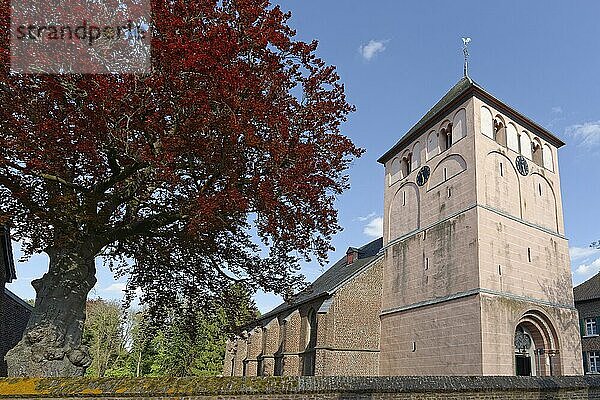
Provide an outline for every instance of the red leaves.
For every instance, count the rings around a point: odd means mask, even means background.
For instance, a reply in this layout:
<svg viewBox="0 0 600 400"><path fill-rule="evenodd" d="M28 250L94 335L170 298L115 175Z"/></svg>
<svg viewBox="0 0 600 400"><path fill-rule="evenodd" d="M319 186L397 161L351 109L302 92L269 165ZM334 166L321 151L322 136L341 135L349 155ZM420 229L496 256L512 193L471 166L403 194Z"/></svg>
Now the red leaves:
<svg viewBox="0 0 600 400"><path fill-rule="evenodd" d="M339 229L333 196L348 188L344 172L353 158L363 153L340 133L340 125L354 108L346 102L344 90L334 69L315 56L316 44L294 41L295 32L287 24L290 15L264 2L244 1L164 1L153 1L154 24L152 74L146 76L124 75L55 75L21 76L3 73L0 85L3 106L0 110L0 175L14 184L10 187L0 181L0 194L12 200L0 204L0 218L11 216L18 238L32 238L32 251L43 251L55 245L56 231L76 244L91 243L97 255L111 247L117 254L139 260L133 274L152 274L154 263L170 263L174 277L186 258L210 257L238 267L235 273L250 275L248 280L265 285L266 268L277 268L280 285L289 285L295 275L296 259L289 254L316 255L322 262L329 248L328 239ZM251 215L257 217L256 235L271 244L269 261L264 263L255 254L247 224ZM140 282L152 282L151 277L138 277Z"/></svg>

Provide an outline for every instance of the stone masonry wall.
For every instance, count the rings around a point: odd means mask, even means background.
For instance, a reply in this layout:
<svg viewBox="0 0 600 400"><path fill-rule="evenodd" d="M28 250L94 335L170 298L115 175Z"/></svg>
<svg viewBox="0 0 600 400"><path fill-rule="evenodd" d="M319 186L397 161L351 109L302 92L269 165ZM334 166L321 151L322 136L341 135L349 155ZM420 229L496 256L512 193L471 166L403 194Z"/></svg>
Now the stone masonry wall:
<svg viewBox="0 0 600 400"><path fill-rule="evenodd" d="M464 399L499 400L527 399L566 400L600 399L600 376L548 378L528 377L334 377L204 378L112 378L94 379L76 378L18 379L0 379L0 399L89 399L112 400L124 398L140 400L153 399L169 400L182 399L190 400L203 399L242 399L255 400L260 399L281 400L304 399L389 399L432 400L439 399L460 400Z"/></svg>
<svg viewBox="0 0 600 400"><path fill-rule="evenodd" d="M317 366L316 375L328 376L337 375L377 375L379 369L380 315L383 268L383 258L381 258L365 271L356 276L334 295L332 304L327 313L320 315L318 330L319 337L317 345Z"/></svg>
<svg viewBox="0 0 600 400"><path fill-rule="evenodd" d="M315 375L322 376L346 375L351 376L371 376L379 374L380 319L383 270L383 257L375 260L354 276L334 293L331 298L319 297L310 302L302 304L292 311L285 312L254 328L244 332L237 340L228 342L224 362L223 376L271 376L280 374L284 376L296 376L305 373L302 367L311 353L306 351L308 343L308 316L312 310L317 312L315 359Z"/></svg>

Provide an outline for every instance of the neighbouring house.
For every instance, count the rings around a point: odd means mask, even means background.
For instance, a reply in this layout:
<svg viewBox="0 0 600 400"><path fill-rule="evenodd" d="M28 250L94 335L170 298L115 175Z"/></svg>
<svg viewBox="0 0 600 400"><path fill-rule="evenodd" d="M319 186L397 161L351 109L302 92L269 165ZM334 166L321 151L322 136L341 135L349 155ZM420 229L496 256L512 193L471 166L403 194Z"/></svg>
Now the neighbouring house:
<svg viewBox="0 0 600 400"><path fill-rule="evenodd" d="M575 305L579 313L583 361L584 370L586 374L591 374L600 373L600 273L573 288Z"/></svg>
<svg viewBox="0 0 600 400"><path fill-rule="evenodd" d="M577 310L574 305L568 242L565 234L557 150L565 144L561 139L485 90L465 75L405 134L378 160L383 166L383 238L365 247L378 249L373 252L350 248L347 258L339 261L289 304L284 304L259 319L228 346L224 374L241 375L529 375L540 376L579 375L583 374ZM366 261L365 270L354 266Z"/></svg>
<svg viewBox="0 0 600 400"><path fill-rule="evenodd" d="M13 293L5 288L5 284L10 282L16 279L16 274L9 230L5 226L0 226L0 281L1 285L0 308L0 377L7 376L7 367L4 357L8 351L18 343L22 336L27 324L33 308L28 304Z"/></svg>
<svg viewBox="0 0 600 400"><path fill-rule="evenodd" d="M382 237L358 248L350 247L345 257L339 260L303 291L288 302L263 315L252 324L247 326L237 339L228 343L224 365L224 376L321 375L377 375L379 355L379 313L381 306L382 274Z"/></svg>

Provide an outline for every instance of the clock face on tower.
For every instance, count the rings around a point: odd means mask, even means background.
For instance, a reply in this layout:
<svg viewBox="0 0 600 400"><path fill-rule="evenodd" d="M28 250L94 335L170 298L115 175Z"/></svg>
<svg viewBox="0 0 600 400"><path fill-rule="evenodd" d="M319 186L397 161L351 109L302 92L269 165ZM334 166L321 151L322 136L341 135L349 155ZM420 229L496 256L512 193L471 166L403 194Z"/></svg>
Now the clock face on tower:
<svg viewBox="0 0 600 400"><path fill-rule="evenodd" d="M528 176L529 170L528 164L526 160L523 156L518 156L516 159L515 164L516 162L516 167L520 174L524 176Z"/></svg>
<svg viewBox="0 0 600 400"><path fill-rule="evenodd" d="M419 186L423 186L427 181L430 175L430 170L429 166L423 166L419 171L416 177L416 181Z"/></svg>

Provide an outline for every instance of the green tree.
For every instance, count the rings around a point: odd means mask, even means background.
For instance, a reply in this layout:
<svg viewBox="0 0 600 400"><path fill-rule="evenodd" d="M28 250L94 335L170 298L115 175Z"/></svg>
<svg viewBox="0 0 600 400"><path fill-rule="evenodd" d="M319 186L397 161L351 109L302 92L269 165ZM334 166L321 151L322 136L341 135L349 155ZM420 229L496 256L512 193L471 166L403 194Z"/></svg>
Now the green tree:
<svg viewBox="0 0 600 400"><path fill-rule="evenodd" d="M143 310L138 312L130 312L129 315L132 322L132 345L129 354L127 365L128 376L132 376L139 377L151 374L152 368L156 358L155 338L158 333L152 331L150 324L147 323L147 312Z"/></svg>
<svg viewBox="0 0 600 400"><path fill-rule="evenodd" d="M210 307L202 309L190 305L182 308L188 312L172 313L167 320L164 328L157 332L153 339L152 344L155 354L151 369L151 375L184 376L216 376L222 373L225 350L227 339L234 329L249 322L257 316L258 312L254 303L247 292L239 286L233 285L225 292L223 301L212 303ZM238 307L227 307L228 304L238 304Z"/></svg>
<svg viewBox="0 0 600 400"><path fill-rule="evenodd" d="M184 319L176 319L170 327L156 336L154 342L157 353L152 372L157 375L180 376L214 376L221 373L227 335L222 331L225 324L224 313L210 316L198 311L193 324L194 328L190 330L191 324Z"/></svg>
<svg viewBox="0 0 600 400"><path fill-rule="evenodd" d="M125 315L119 303L114 301L107 301L99 298L94 300L88 300L86 306L86 322L84 326L83 343L88 347L92 361L91 365L86 372L86 376L99 377L121 375L117 370L122 370L129 356L126 347L129 337L129 330Z"/></svg>

